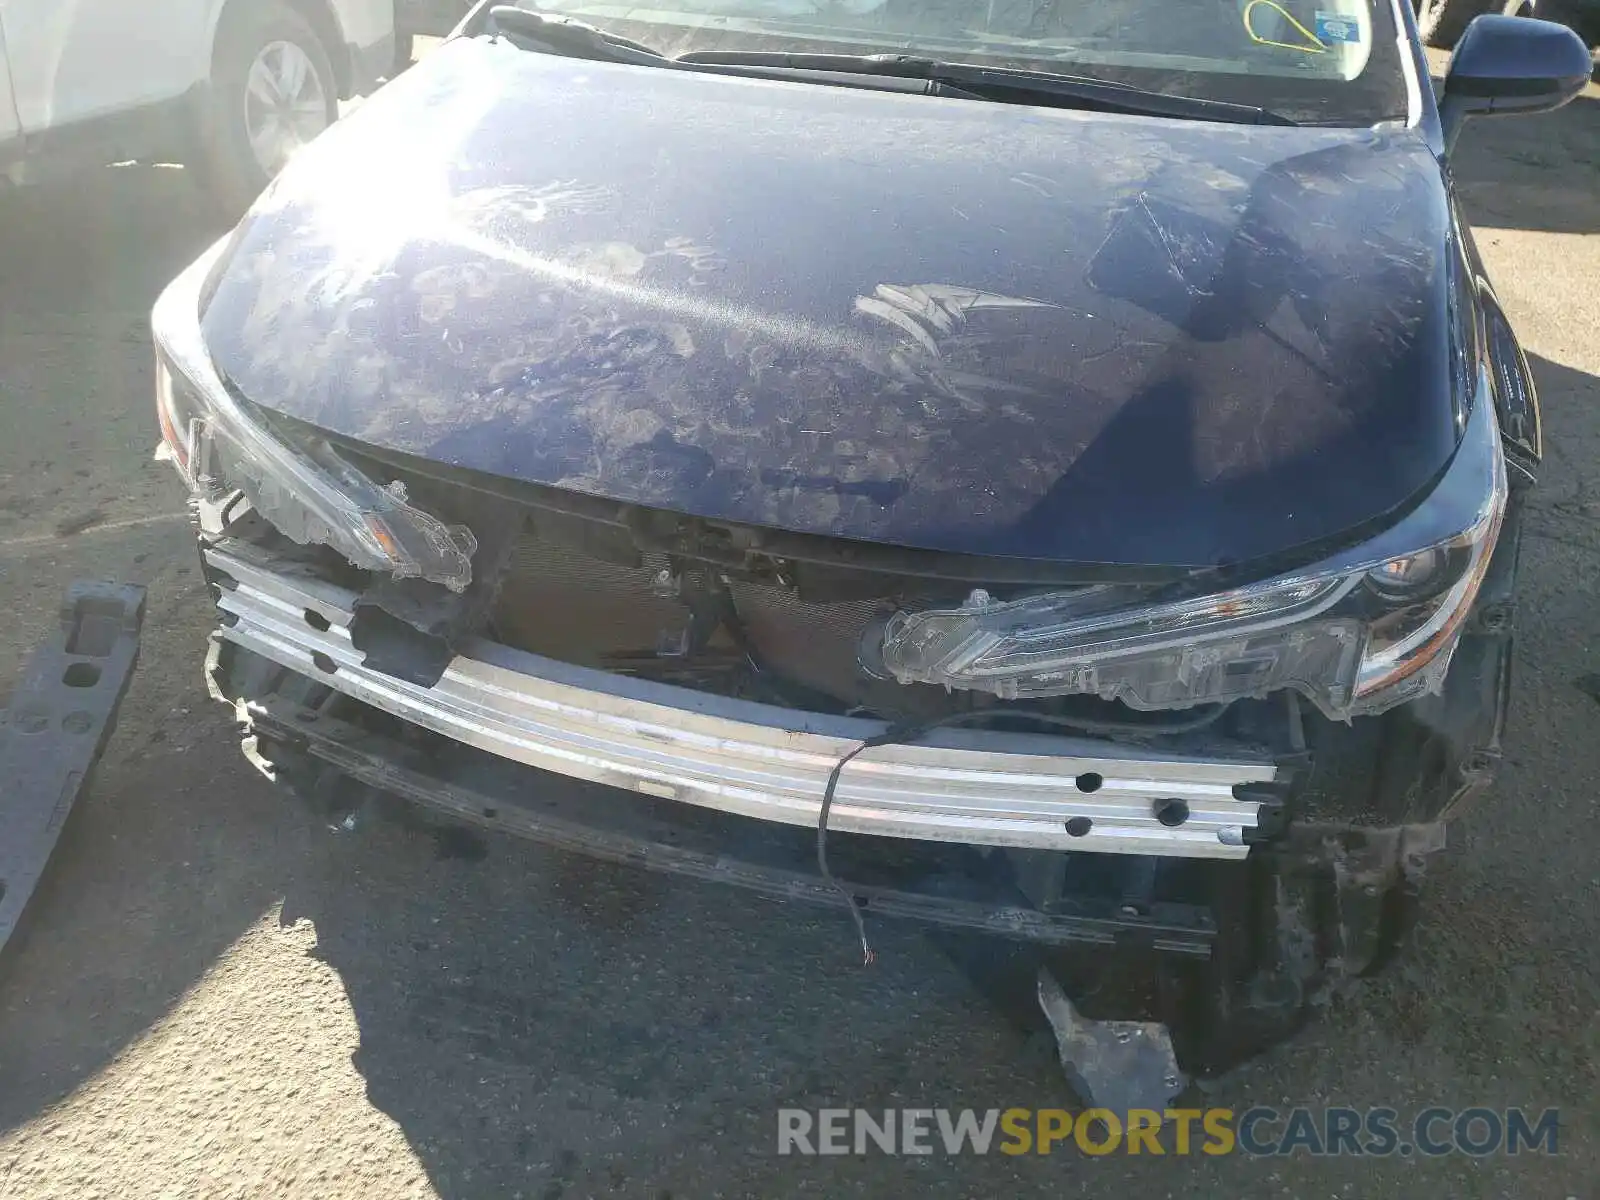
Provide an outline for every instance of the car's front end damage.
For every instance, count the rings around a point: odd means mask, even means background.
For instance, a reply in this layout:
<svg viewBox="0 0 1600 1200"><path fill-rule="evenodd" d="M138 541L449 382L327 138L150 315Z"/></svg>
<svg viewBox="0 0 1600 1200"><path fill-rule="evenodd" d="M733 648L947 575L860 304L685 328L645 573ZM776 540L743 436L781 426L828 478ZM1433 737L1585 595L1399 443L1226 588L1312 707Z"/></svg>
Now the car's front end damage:
<svg viewBox="0 0 1600 1200"><path fill-rule="evenodd" d="M479 46L405 93L456 157L404 221L317 186L315 164L297 164L237 233L168 288L154 314L165 444L196 498L204 571L220 610L208 677L243 722L252 759L337 812L394 793L444 816L597 856L879 917L909 917L1034 944L1083 1013L1169 1024L1187 1068L1219 1066L1281 1035L1336 981L1375 967L1396 943L1447 818L1492 775L1504 722L1522 489L1538 430L1507 451L1501 414L1532 413L1525 375L1471 301L1432 162L1399 136L1311 134L1308 146L1222 136L1188 160L1143 122L1113 132L1151 155L1138 177L1088 183L1051 210L1073 255L1062 284L998 287L991 255L952 258L988 278L872 287L740 266L741 209L686 167L654 196L687 232L656 238L623 179L584 185L587 151L543 132L538 187L508 183L485 114ZM1004 182L938 162L954 210L1008 195L1010 217L1045 255L1030 198L1058 186L1038 170ZM1377 193L1389 210L1412 204L1412 226L1353 248L1310 217ZM580 104L583 81L526 54L493 69L531 73L493 103ZM1002 145L949 124L971 156L1053 154L1034 134ZM805 134L819 141L851 119L849 96L807 110ZM747 147L799 172L816 159L756 135ZM762 105L782 125L786 97L732 89L718 103ZM855 185L813 172L815 206L853 198ZM604 218L629 232L613 240L561 226ZM612 91L612 137L628 143L628 100ZM328 140L360 147L365 112ZM1090 121L1057 132L1093 151ZM1383 285L1385 324L1360 289ZM815 313L844 296L834 327ZM1201 178L1211 197L1177 202Z"/></svg>

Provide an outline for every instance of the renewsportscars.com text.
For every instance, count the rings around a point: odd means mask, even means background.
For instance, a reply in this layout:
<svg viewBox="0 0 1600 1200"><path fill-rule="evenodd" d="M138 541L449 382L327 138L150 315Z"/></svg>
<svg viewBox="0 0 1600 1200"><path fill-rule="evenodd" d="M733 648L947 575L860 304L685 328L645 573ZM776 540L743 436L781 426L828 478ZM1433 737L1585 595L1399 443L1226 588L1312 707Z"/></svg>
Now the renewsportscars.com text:
<svg viewBox="0 0 1600 1200"><path fill-rule="evenodd" d="M1405 1156L1555 1154L1559 1152L1559 1111L1553 1110L1427 1107L1406 1118L1393 1108L1252 1108L1239 1112L1225 1108L1110 1111L1051 1109L778 1109L777 1151L781 1155L1049 1154L1055 1151L1083 1154L1309 1156Z"/></svg>

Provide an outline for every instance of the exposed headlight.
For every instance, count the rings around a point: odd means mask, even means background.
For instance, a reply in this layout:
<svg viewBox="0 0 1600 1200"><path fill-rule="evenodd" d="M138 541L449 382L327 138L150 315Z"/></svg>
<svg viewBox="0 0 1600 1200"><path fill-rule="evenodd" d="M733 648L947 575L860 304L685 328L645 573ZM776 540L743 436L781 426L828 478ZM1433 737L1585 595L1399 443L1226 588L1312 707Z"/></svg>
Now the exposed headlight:
<svg viewBox="0 0 1600 1200"><path fill-rule="evenodd" d="M197 496L215 498L238 489L262 516L295 542L328 544L360 568L431 580L459 592L469 584L476 537L465 527L447 525L408 503L402 485L379 486L346 461L327 440L295 434L274 426L270 415L233 396L212 366L199 330L199 291L220 243L183 273L159 297L151 317L157 356L157 410L165 445L174 464Z"/></svg>
<svg viewBox="0 0 1600 1200"><path fill-rule="evenodd" d="M1368 582L1373 589L1383 596L1399 599L1418 597L1428 591L1443 575L1448 559L1445 549L1440 547L1429 547L1416 553L1395 558L1372 569L1368 574Z"/></svg>
<svg viewBox="0 0 1600 1200"><path fill-rule="evenodd" d="M1142 603L1135 589L1110 585L997 602L978 590L958 609L896 613L882 631L881 665L898 680L988 691L1006 699L1091 693L1141 709L1168 709L1258 696L1294 687L1335 720L1381 711L1439 687L1486 570L1504 512L1508 488L1496 415L1486 385L1482 380L1461 444L1440 483L1416 510L1382 534L1319 565L1227 592L1152 604Z"/></svg>

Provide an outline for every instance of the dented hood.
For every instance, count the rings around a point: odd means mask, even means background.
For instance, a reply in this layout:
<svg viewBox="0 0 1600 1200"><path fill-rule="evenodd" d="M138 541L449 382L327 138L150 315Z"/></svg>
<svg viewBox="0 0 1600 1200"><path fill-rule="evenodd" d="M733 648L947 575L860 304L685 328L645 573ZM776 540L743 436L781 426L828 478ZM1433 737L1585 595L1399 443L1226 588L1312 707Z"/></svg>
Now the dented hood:
<svg viewBox="0 0 1600 1200"><path fill-rule="evenodd" d="M1449 380L1449 211L1437 161L1413 134L1155 120L584 62L467 40L448 43L308 148L244 221L216 277L202 324L215 364L248 399L354 439L473 470L718 519L938 550L1081 562L1193 566L1257 559L1339 536L1405 505L1446 463L1457 437Z"/></svg>

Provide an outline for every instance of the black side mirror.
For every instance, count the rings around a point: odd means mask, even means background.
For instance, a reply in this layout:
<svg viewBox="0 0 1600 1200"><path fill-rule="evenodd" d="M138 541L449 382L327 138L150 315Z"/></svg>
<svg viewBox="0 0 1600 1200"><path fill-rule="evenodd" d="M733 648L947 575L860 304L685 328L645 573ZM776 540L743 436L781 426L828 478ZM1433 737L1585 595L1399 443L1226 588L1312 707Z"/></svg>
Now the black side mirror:
<svg viewBox="0 0 1600 1200"><path fill-rule="evenodd" d="M1559 108L1579 94L1589 81L1593 65L1588 48L1575 32L1563 25L1541 20L1486 14L1473 19L1459 40L1450 61L1439 106L1447 153L1451 148L1466 117L1473 115L1541 112Z"/></svg>

